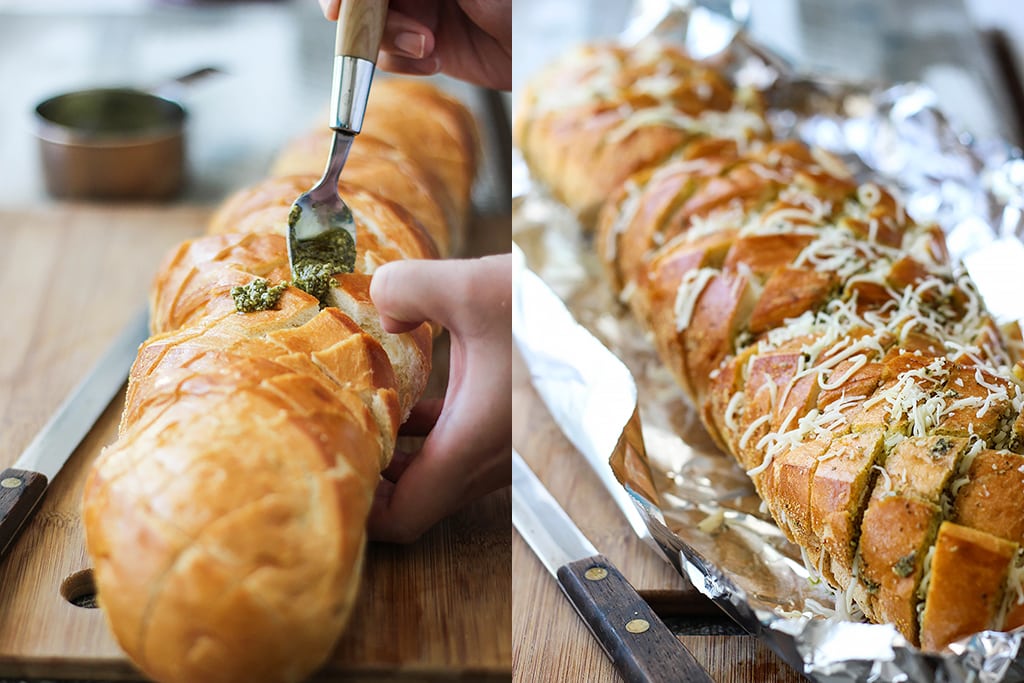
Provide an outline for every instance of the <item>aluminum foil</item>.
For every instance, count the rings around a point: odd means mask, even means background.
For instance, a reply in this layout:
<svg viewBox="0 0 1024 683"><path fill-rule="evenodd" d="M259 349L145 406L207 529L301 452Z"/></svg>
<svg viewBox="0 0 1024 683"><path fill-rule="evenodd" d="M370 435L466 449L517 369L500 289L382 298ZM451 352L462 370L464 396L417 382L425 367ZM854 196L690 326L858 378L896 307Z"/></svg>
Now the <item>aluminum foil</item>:
<svg viewBox="0 0 1024 683"><path fill-rule="evenodd" d="M744 472L710 442L697 416L655 354L650 341L606 287L595 255L569 211L530 182L528 171L517 156L513 172L513 237L531 269L540 275L579 322L626 364L637 384L644 449L616 449L610 463L644 517L652 537L678 571L750 632L759 636L793 666L816 681L1024 681L1023 629L1010 633L984 632L954 644L944 654L927 654L912 646L891 626L870 624L822 583L813 583L799 551L773 524ZM733 79L765 89L770 106L769 119L778 136L795 136L839 154L858 170L901 190L908 212L918 220L938 222L946 232L951 253L966 264L990 310L1002 322L1024 319L1024 244L1024 161L1007 144L975 140L954 128L938 110L934 93L915 83L878 87L808 77L755 44L722 17L667 0L640 2L640 11L622 37L629 42L653 34L676 39L725 64ZM546 330L552 338L561 335L557 325Z"/></svg>

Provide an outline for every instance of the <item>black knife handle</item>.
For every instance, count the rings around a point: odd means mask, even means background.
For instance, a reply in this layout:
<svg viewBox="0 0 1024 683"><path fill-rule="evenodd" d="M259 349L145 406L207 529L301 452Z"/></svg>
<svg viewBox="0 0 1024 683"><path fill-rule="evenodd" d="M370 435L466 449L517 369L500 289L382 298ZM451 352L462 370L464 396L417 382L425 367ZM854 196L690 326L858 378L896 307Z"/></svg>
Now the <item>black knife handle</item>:
<svg viewBox="0 0 1024 683"><path fill-rule="evenodd" d="M630 683L677 683L681 681L711 683L712 679L683 644L677 639L617 569L602 554L565 564L558 569L557 576L562 589L610 658L619 673Z"/></svg>
<svg viewBox="0 0 1024 683"><path fill-rule="evenodd" d="M47 479L45 475L36 472L11 468L0 471L0 558L4 555L22 527L32 513L43 496L47 487Z"/></svg>

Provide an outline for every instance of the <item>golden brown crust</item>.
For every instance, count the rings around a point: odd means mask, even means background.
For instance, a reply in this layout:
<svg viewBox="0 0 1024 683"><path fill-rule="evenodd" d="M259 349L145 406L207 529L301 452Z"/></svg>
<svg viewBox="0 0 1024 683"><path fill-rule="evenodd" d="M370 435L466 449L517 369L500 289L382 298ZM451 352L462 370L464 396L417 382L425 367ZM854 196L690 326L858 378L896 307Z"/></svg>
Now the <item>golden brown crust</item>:
<svg viewBox="0 0 1024 683"><path fill-rule="evenodd" d="M461 222L465 219L456 211L456 201L440 178L425 168L416 160L392 145L366 133L361 133L354 143L344 168L343 179L346 184L366 189L405 208L417 219L434 241L441 256L453 255L456 239L460 239L464 230ZM271 170L271 176L320 175L325 167L333 131L323 127L290 141L277 157Z"/></svg>
<svg viewBox="0 0 1024 683"><path fill-rule="evenodd" d="M765 487L762 496L772 510L781 510L780 526L790 539L804 547L812 558L820 557L821 543L813 525L812 486L817 468L828 452L832 441L828 436L809 440L785 451L773 459L771 469L773 473L771 486ZM820 571L820 559L815 566Z"/></svg>
<svg viewBox="0 0 1024 683"><path fill-rule="evenodd" d="M1018 545L986 533L944 521L939 531L931 564L931 573L921 625L921 647L927 650L940 650L949 643L979 631L999 627L997 620L1004 597L1004 585L1011 565L1016 555Z"/></svg>
<svg viewBox="0 0 1024 683"><path fill-rule="evenodd" d="M339 189L358 223L356 273L339 274L323 304L295 287L287 287L273 309L245 314L236 313L230 289L261 277L275 283L290 279L285 233L289 205L318 179L314 174L271 178L234 194L213 214L209 235L183 243L170 252L155 277L151 300L152 337L141 346L130 376L118 437L95 461L84 489L83 518L101 606L120 645L144 674L166 683L273 683L302 680L328 657L356 599L366 539L366 521L381 473L392 457L399 426L423 392L428 378L433 335L428 323L399 336L384 331L369 295L371 274L378 265L397 259L438 257L435 243L414 216L394 200L412 196L420 210L429 194L416 194L411 173L384 174L379 167L352 172L377 190L342 181ZM436 159L438 175L471 184L476 141L456 140L463 131L459 111L442 102L443 120L426 123L425 134L449 145ZM427 90L409 87L410 108L426 107ZM428 211L429 221L444 220L445 235L454 234L450 216ZM468 201L468 186L456 185L455 198Z"/></svg>
<svg viewBox="0 0 1024 683"><path fill-rule="evenodd" d="M854 561L864 508L875 473L873 468L883 455L883 432L878 429L844 435L833 439L814 472L810 487L810 523L813 532L821 544L824 557L821 566L822 575L835 585L847 585L853 575Z"/></svg>
<svg viewBox="0 0 1024 683"><path fill-rule="evenodd" d="M480 153L479 135L474 117L461 102L433 85L420 79L383 78L374 82L371 98L368 103L362 131L399 149L437 176L446 189L454 207L456 224L451 226L453 250L457 252L461 246L472 209L472 190Z"/></svg>
<svg viewBox="0 0 1024 683"><path fill-rule="evenodd" d="M595 246L613 290L652 336L658 353L700 415L709 433L747 472L773 518L837 592L852 596L870 619L892 622L912 642L918 642L918 609L929 609L928 647L942 647L959 627L943 630L944 604L922 604L926 559L942 522L950 520L1018 544L1023 533L1024 477L1015 467L1024 448L1024 364L1004 339L970 281L951 264L940 227L911 220L897 196L873 180L857 181L839 159L794 140L763 140L719 128L699 135L684 123L750 101L670 48L652 43L641 47L587 46L562 59L526 86L514 136L534 175L581 217L585 231L594 206L607 197L598 215ZM950 610L947 624L989 624L993 604L988 593L973 603L980 616L974 622ZM1010 608L1005 624L1024 623L1024 608ZM1017 595L1022 570L1003 580ZM695 95L701 89L717 98L714 105ZM755 97L747 116L761 116Z"/></svg>
<svg viewBox="0 0 1024 683"><path fill-rule="evenodd" d="M975 455L956 491L951 520L959 524L1000 537L1024 546L1024 512L1021 507L1021 502L1024 498L1024 456L1011 452L985 449Z"/></svg>
<svg viewBox="0 0 1024 683"><path fill-rule="evenodd" d="M549 186L553 194L590 223L604 199L632 174L665 160L689 145L710 138L733 137L742 144L768 135L756 95L736 91L713 69L690 59L676 48L653 42L636 49L607 44L583 46L541 72L526 88L516 110L513 132L515 142L538 177Z"/></svg>
<svg viewBox="0 0 1024 683"><path fill-rule="evenodd" d="M891 490L901 494L913 495L932 504L939 505L952 480L963 456L968 449L970 443L968 439L942 436L929 436L927 437L912 437L900 442L889 453L884 466L891 484Z"/></svg>
<svg viewBox="0 0 1024 683"><path fill-rule="evenodd" d="M892 623L913 645L918 643L918 629L916 608L919 601L917 590L924 573L924 562L929 546L933 543L940 520L941 508L912 496L892 495L877 491L872 496L863 517L858 553L860 559L858 581L864 587L867 594L867 604L861 604L867 614L877 621Z"/></svg>

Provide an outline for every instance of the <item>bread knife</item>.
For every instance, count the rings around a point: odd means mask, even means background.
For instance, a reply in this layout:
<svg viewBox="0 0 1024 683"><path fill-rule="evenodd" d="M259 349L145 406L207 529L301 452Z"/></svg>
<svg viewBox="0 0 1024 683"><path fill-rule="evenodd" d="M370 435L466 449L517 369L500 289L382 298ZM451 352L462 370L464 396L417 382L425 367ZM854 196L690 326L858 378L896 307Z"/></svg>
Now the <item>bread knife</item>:
<svg viewBox="0 0 1024 683"><path fill-rule="evenodd" d="M598 551L569 517L517 452L513 450L512 481L512 523L546 568L556 579L561 589L625 680L630 683L653 683L685 681L699 683L713 681L686 647L676 638L612 563Z"/></svg>
<svg viewBox="0 0 1024 683"><path fill-rule="evenodd" d="M21 529L36 509L49 485L123 385L137 354L139 345L148 337L148 312L144 309L132 319L89 372L71 392L13 464L0 473L0 559L4 556Z"/></svg>
<svg viewBox="0 0 1024 683"><path fill-rule="evenodd" d="M531 382L561 430L586 459L637 536L664 557L629 493L619 482L608 461L638 405L636 384L628 368L589 331L577 322L557 294L535 273L527 267L524 252L513 242L513 338L529 370Z"/></svg>

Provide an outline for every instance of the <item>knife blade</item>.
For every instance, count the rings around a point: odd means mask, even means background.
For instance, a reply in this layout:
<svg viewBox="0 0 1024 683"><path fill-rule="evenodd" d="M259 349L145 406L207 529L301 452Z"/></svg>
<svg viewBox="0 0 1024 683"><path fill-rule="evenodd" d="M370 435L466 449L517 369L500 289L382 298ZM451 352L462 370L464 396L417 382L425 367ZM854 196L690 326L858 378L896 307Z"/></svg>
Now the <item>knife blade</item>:
<svg viewBox="0 0 1024 683"><path fill-rule="evenodd" d="M561 589L625 680L629 682L656 683L674 681L711 682L711 678L689 651L670 631L612 563L600 553L573 522L514 448L513 450L512 483L512 523L546 568L556 579Z"/></svg>
<svg viewBox="0 0 1024 683"><path fill-rule="evenodd" d="M141 344L148 336L148 312L144 309L133 318L87 374L71 392L12 465L0 472L0 560L5 555L12 542L36 509L49 485L123 385Z"/></svg>
<svg viewBox="0 0 1024 683"><path fill-rule="evenodd" d="M587 460L637 536L661 554L642 516L626 490L616 478L609 461L626 426L633 417L637 406L636 384L628 368L592 334L575 320L566 306L542 279L527 267L523 251L513 242L514 264L513 289L513 337L528 367L533 385L561 430Z"/></svg>

